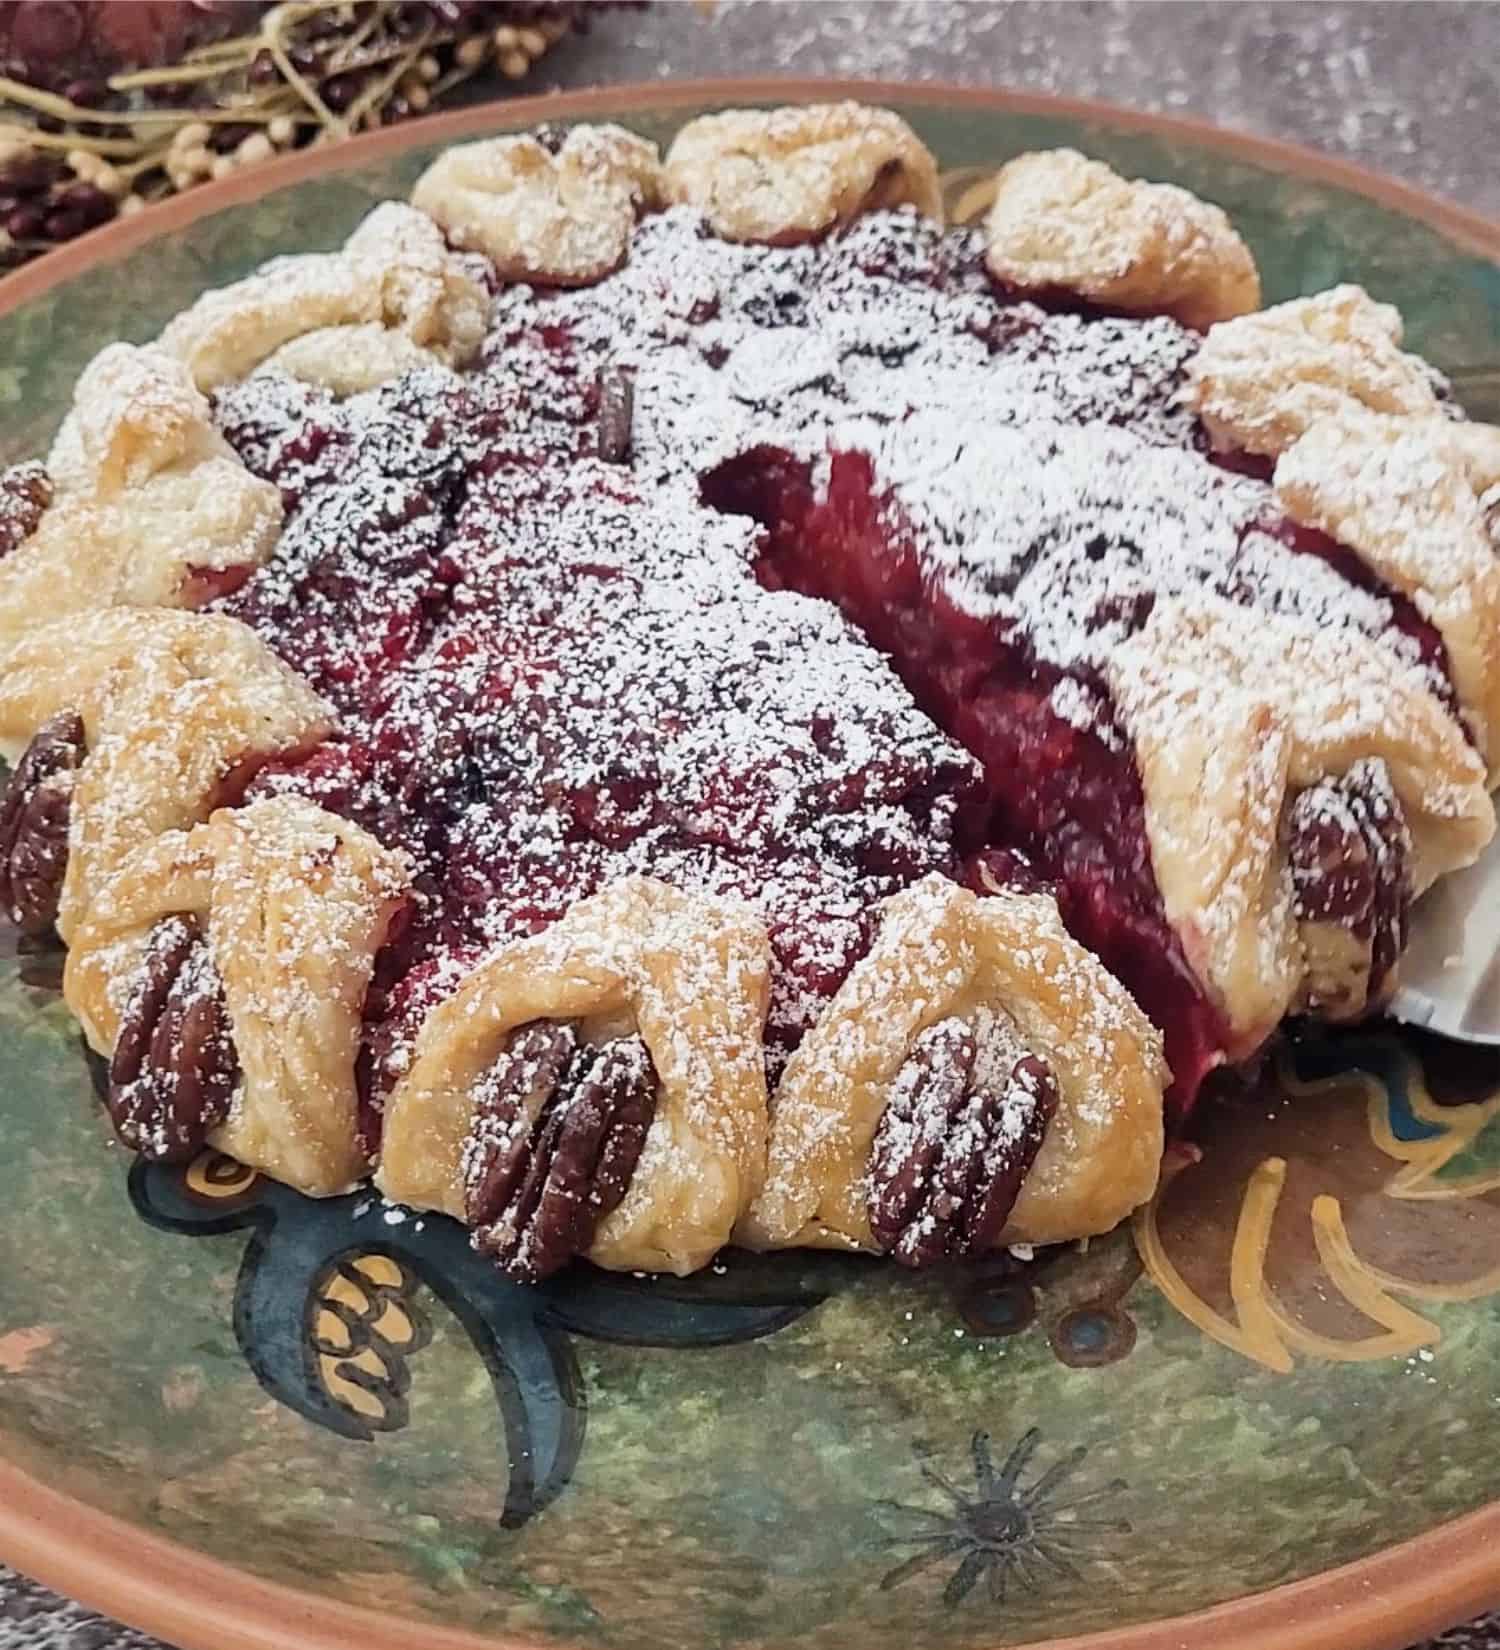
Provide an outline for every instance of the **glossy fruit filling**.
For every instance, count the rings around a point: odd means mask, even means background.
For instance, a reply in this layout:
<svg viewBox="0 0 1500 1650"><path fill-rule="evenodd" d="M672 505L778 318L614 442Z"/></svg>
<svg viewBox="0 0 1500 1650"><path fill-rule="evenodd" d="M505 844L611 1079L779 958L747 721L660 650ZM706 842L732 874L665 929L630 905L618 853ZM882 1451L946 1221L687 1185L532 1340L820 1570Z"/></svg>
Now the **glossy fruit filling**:
<svg viewBox="0 0 1500 1650"><path fill-rule="evenodd" d="M704 495L717 506L751 515L767 528L757 574L763 584L833 599L867 638L889 655L922 708L981 762L984 769L983 847L967 855L965 877L976 890L1031 881L1053 893L1069 928L1122 979L1165 1034L1174 1103L1184 1115L1210 1071L1254 1050L1236 1047L1224 1018L1197 978L1163 909L1155 880L1140 779L1126 741L1110 726L1082 726L1058 709L1065 683L1083 683L1092 695L1108 698L1096 671L1075 667L1067 671L1036 656L1025 630L1008 619L976 615L932 569L919 546L919 534L880 485L868 453L834 452L821 487L813 487L809 466L773 449L757 449L705 477ZM1430 667L1435 688L1456 708L1441 640L1410 602L1386 592L1353 555L1322 535L1278 519L1272 531L1288 548L1326 563L1351 585L1390 603L1392 628L1409 638L1411 654ZM1145 622L1149 595L1124 616L1129 629Z"/></svg>
<svg viewBox="0 0 1500 1650"><path fill-rule="evenodd" d="M619 876L645 874L757 906L776 957L767 1037L774 1063L785 1056L868 944L880 900L930 871L957 872L956 838L976 805L977 769L914 705L885 662L825 603L761 589L749 574L756 531L678 491L646 496L628 467L592 457L600 392L560 339L549 343L548 422L539 433L508 384L492 395L483 380L405 380L355 408L270 380L225 396L219 416L248 461L282 481L293 510L278 561L223 605L259 629L341 709L341 733L301 760L273 765L256 778L257 791L294 790L356 820L415 861L418 893L407 923L381 958L370 1000L366 1130L423 1014L490 945L538 931ZM426 465L438 433L465 464Z"/></svg>
<svg viewBox="0 0 1500 1650"><path fill-rule="evenodd" d="M1127 749L1066 721L1052 706L1061 671L1036 661L1014 628L964 611L927 579L908 533L893 530L866 454L834 454L825 492L815 504L805 474L784 455L761 453L709 477L705 493L720 506L747 510L767 525L767 542L756 572L764 584L834 599L866 636L892 657L919 704L983 763L985 810L981 845L966 856L965 877L977 891L1024 881L1028 871L1054 896L1069 928L1127 984L1148 1014L1165 1032L1175 1091L1186 1107L1209 1071L1222 1062L1227 1037L1222 1018L1199 984L1162 909L1153 872L1139 779Z"/></svg>
<svg viewBox="0 0 1500 1650"><path fill-rule="evenodd" d="M1437 692L1451 693L1437 632L1337 546L1284 521L1255 467L1211 460L1181 393L1195 338L1173 322L1039 308L994 290L968 232L941 233L906 212L876 214L824 246L768 250L714 241L691 211L676 209L645 220L620 273L582 291L500 290L483 360L464 376L428 369L346 403L272 375L225 392L217 416L246 463L281 486L290 516L277 559L221 604L257 628L340 709L342 732L305 759L266 770L257 788L298 790L356 819L415 859L418 891L402 931L381 959L368 1007L367 1128L424 1012L488 946L540 929L617 876L643 873L757 906L775 952L768 1043L777 1067L867 946L882 898L933 870L993 889L1048 886L1071 929L1118 973L1165 1032L1179 1113L1214 1066L1241 1054L1163 915L1139 776L1106 687L1111 647L1143 625L1157 600L1195 593L1361 629L1425 669Z"/></svg>

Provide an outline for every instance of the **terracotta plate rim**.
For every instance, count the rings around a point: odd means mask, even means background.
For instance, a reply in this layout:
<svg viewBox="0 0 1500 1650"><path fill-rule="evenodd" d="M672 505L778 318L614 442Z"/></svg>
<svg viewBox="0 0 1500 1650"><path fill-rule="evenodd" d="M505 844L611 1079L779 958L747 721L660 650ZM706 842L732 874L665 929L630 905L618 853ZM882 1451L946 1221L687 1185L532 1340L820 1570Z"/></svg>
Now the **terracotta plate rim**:
<svg viewBox="0 0 1500 1650"><path fill-rule="evenodd" d="M1136 112L1101 101L929 82L755 78L722 78L660 83L635 83L498 101L411 121L330 147L282 157L226 179L205 183L130 218L114 220L0 279L1 316L97 264L110 261L215 211L252 201L309 178L344 171L415 148L535 123L541 116L572 119L704 105L848 98L1066 118L1135 130L1222 151L1270 170L1333 184L1424 223L1467 250L1500 262L1500 222L1353 163L1277 139L1227 130L1193 118Z"/></svg>
<svg viewBox="0 0 1500 1650"><path fill-rule="evenodd" d="M846 99L1067 118L1175 138L1280 172L1344 188L1427 225L1468 251L1500 263L1500 222L1358 166L1278 140L1232 132L1184 117L1137 113L1108 103L941 83L757 78L626 84L507 100L414 121L330 148L293 155L196 189L134 217L106 225L0 280L0 316L80 274L219 210L246 203L306 179L350 169L418 147L555 118L576 119L701 105ZM429 1650L563 1650L557 1642L493 1636L385 1614L264 1580L67 1496L0 1458L0 1558L50 1587L186 1650L407 1650L418 1640ZM1500 1506L1499 1501L1391 1548L1303 1580L1179 1617L1062 1640L1034 1641L1029 1650L1173 1650L1210 1641L1226 1650L1395 1650L1500 1601Z"/></svg>

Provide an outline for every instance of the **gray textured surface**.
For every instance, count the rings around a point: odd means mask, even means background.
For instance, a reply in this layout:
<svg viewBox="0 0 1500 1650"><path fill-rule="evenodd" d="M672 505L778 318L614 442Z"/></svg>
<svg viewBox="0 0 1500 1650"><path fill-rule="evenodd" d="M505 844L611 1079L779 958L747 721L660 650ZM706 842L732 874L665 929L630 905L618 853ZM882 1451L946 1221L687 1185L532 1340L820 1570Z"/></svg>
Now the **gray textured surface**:
<svg viewBox="0 0 1500 1650"><path fill-rule="evenodd" d="M1302 3L1158 3L1154 0L1019 0L1009 5L918 0L723 0L711 14L685 0L663 0L650 11L606 18L592 34L550 60L558 85L729 74L833 75L933 79L1106 99L1135 107L1205 117L1227 127L1290 139L1363 163L1500 218L1500 3ZM0 1568L0 1650L152 1650L152 1642L86 1613ZM1455 1650L1500 1650L1500 1617L1436 1641Z"/></svg>
<svg viewBox="0 0 1500 1650"><path fill-rule="evenodd" d="M652 9L609 21L557 63L559 83L734 74L830 75L929 79L1102 99L1152 111L1203 117L1226 127L1297 141L1387 172L1500 218L1500 3L1258 3L1140 0L1014 0L1011 4L909 0L723 0L711 12L685 0L664 0Z"/></svg>

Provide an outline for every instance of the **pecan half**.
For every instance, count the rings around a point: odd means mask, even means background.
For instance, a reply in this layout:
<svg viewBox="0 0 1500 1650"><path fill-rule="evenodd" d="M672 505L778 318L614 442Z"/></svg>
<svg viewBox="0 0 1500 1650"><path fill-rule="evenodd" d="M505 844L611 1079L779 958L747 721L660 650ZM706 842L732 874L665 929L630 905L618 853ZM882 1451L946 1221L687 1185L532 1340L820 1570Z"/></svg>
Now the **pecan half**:
<svg viewBox="0 0 1500 1650"><path fill-rule="evenodd" d="M597 1045L584 1044L570 1022L535 1021L519 1029L478 1090L475 1118L462 1156L466 1209L475 1248L490 1255L516 1280L535 1283L589 1247L599 1223L619 1204L629 1185L655 1111L658 1082L648 1049L637 1035Z"/></svg>
<svg viewBox="0 0 1500 1650"><path fill-rule="evenodd" d="M1029 1052L994 1069L994 1059L982 1057L979 1036L960 1019L938 1021L918 1038L896 1081L872 1143L869 1170L868 1208L872 1233L880 1247L900 1264L914 1268L989 1250L997 1240L1044 1138L1059 1097L1046 1062Z"/></svg>
<svg viewBox="0 0 1500 1650"><path fill-rule="evenodd" d="M601 368L597 380L598 402L596 433L598 458L607 463L624 463L629 456L632 443L633 403L633 385L631 377L620 367L612 365Z"/></svg>
<svg viewBox="0 0 1500 1650"><path fill-rule="evenodd" d="M32 461L15 465L0 473L0 559L2 559L33 533L53 498L53 483L40 462Z"/></svg>
<svg viewBox="0 0 1500 1650"><path fill-rule="evenodd" d="M50 931L56 920L68 857L72 796L76 775L85 755L85 734L82 718L72 711L57 714L39 728L17 764L0 803L0 903L9 919L27 935L40 936Z"/></svg>
<svg viewBox="0 0 1500 1650"><path fill-rule="evenodd" d="M1369 759L1356 763L1342 778L1325 780L1299 793L1288 814L1287 834L1294 902L1308 967L1302 1005L1334 1019L1353 1018L1378 1006L1393 983L1395 967L1406 941L1412 891L1410 867L1411 837L1384 761Z"/></svg>
<svg viewBox="0 0 1500 1650"><path fill-rule="evenodd" d="M187 1160L201 1150L209 1133L228 1115L240 1073L220 976L199 919L190 915L173 915L155 924L124 1011L110 1068L106 1105L120 1139L151 1160Z"/></svg>

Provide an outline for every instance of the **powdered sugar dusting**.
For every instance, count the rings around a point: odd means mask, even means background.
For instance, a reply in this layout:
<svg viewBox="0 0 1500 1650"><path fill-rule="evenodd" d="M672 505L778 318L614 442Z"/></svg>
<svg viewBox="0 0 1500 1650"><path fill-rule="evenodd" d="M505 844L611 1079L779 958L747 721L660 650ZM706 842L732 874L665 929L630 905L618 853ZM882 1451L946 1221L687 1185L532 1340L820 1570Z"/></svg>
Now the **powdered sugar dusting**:
<svg viewBox="0 0 1500 1650"><path fill-rule="evenodd" d="M1500 565L1479 494L1487 463L1500 467L1500 430L1434 418L1392 418L1359 414L1315 421L1277 462L1274 481L1278 499L1298 519L1339 537L1408 597L1443 636L1466 715L1495 769L1493 724L1500 718L1500 669L1493 640L1500 617Z"/></svg>
<svg viewBox="0 0 1500 1650"><path fill-rule="evenodd" d="M962 230L944 237L910 213L873 214L828 248L747 249L704 238L688 211L677 208L641 226L628 266L603 289L542 302L522 288L501 297L501 321L541 313L635 372L637 471L656 478L696 477L748 450L777 449L809 464L816 490L830 450L867 453L890 500L893 533L912 532L928 570L969 610L1021 628L1041 660L1096 672L1116 639L1140 625L1155 596L1205 586L1238 601L1332 625L1351 625L1416 658L1387 597L1356 588L1317 555L1289 555L1283 520L1265 483L1205 463L1183 385L1198 338L1165 317L1134 320L1047 314L1029 304L1000 305L978 271L979 241Z"/></svg>
<svg viewBox="0 0 1500 1650"><path fill-rule="evenodd" d="M1288 528L1264 483L1208 461L1183 386L1197 337L1169 320L1054 313L996 296L974 234L938 231L909 211L873 214L818 248L737 247L711 237L690 208L646 218L621 271L585 291L502 290L478 370L463 376L428 368L341 404L272 376L224 393L218 418L253 471L276 477L290 512L279 559L231 603L345 713L346 736L264 781L347 812L418 859L418 915L374 1004L391 1028L450 986L485 949L552 924L578 899L636 871L756 906L775 947L770 1036L778 1052L793 1046L869 942L879 900L934 870L954 875L977 770L919 711L883 660L823 602L754 582L765 541L753 519L704 507L703 481L748 458L822 507L842 453L869 463L888 537L910 546L925 585L1042 668L1053 717L1124 754L1102 673L1162 597L1202 591L1239 606L1369 638L1441 687L1442 652L1384 590L1351 583L1330 547ZM635 404L628 465L602 461L595 435L601 370L628 376ZM407 1032L385 1035L388 1071L400 1071Z"/></svg>
<svg viewBox="0 0 1500 1650"><path fill-rule="evenodd" d="M680 478L645 492L629 471L590 458L592 383L557 340L521 339L496 353L494 372L466 382L429 372L339 406L265 379L224 396L220 411L252 465L277 474L294 505L278 563L230 605L279 644L343 710L351 736L262 784L311 795L418 853L428 866L416 952L477 951L546 926L578 899L633 871L752 901L765 915L781 962L773 987L772 1036L789 1047L868 941L870 905L914 875L951 864L953 820L974 766L921 716L883 662L823 603L761 588L747 575L757 536L749 523L705 510ZM413 785L411 752L425 751L434 769ZM452 443L435 449L425 433L438 424Z"/></svg>
<svg viewBox="0 0 1500 1650"><path fill-rule="evenodd" d="M966 1086L972 1096L954 1118L940 1086L929 1083L921 1062L913 1060L902 1067L891 1084L881 1123L882 1146L891 1159L906 1162L933 1155L946 1142L951 1159L982 1164L985 1177L993 1178L1004 1166L1025 1135L1041 1093L1033 1065L1025 1060L1030 1052L1009 1017L987 1005L976 1010L970 1022L955 1019L939 1020L915 1041L914 1052L972 1039L974 1055ZM987 1128L980 1124L986 1101L999 1101Z"/></svg>

